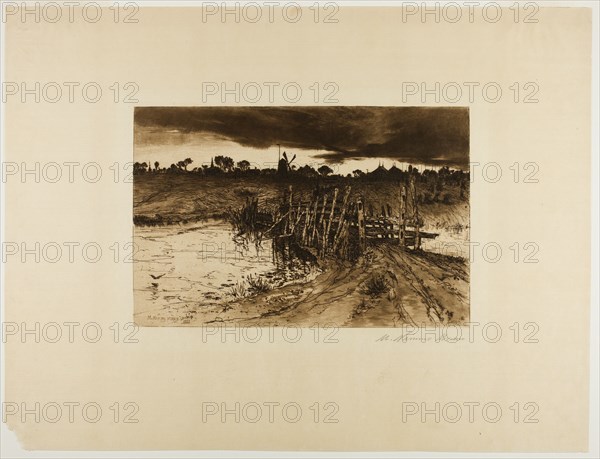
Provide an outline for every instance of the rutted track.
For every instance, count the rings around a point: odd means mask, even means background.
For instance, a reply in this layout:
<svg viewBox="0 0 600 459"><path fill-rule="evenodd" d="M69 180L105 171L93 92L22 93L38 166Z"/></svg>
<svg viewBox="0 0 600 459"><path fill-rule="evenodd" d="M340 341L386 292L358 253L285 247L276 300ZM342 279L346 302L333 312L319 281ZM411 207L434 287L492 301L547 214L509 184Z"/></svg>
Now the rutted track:
<svg viewBox="0 0 600 459"><path fill-rule="evenodd" d="M282 326L293 324L298 326L329 325L344 327L395 327L407 324L422 326L443 323L461 324L469 321L469 268L466 260L423 252L410 252L390 243L372 247L371 253L356 264L333 264L315 279L303 285L292 285L235 303L226 311L209 314L198 314L196 320L205 323L235 323L239 325L265 326L270 325ZM387 292L377 296L371 296L364 292L364 282L375 272L382 273L387 282Z"/></svg>

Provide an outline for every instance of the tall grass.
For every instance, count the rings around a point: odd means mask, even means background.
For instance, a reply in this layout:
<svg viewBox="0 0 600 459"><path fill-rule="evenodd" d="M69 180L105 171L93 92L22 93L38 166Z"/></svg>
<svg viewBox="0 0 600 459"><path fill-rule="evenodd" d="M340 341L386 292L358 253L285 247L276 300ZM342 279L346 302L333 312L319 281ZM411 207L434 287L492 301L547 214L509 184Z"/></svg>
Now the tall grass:
<svg viewBox="0 0 600 459"><path fill-rule="evenodd" d="M236 299L244 298L253 294L264 293L273 289L273 287L269 281L263 277L257 275L255 276L251 274L246 277L246 280L236 281L235 285L230 286L227 292L229 295Z"/></svg>
<svg viewBox="0 0 600 459"><path fill-rule="evenodd" d="M245 236L253 240L260 240L262 237L262 227L259 221L258 199L247 199L244 205L238 209L228 209L228 218L234 229L238 234Z"/></svg>

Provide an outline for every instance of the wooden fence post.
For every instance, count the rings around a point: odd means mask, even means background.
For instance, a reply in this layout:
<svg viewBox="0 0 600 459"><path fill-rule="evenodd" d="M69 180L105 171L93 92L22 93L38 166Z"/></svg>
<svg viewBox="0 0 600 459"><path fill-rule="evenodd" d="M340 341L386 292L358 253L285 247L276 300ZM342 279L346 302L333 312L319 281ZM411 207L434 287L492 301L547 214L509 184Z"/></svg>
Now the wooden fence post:
<svg viewBox="0 0 600 459"><path fill-rule="evenodd" d="M361 253L366 250L366 235L364 214L363 203L360 198L357 202L357 220L359 236L359 245Z"/></svg>
<svg viewBox="0 0 600 459"><path fill-rule="evenodd" d="M298 205L296 213L295 225L293 226L297 227L299 225L302 214L301 210L302 200L302 196L303 195L299 194L299 198Z"/></svg>
<svg viewBox="0 0 600 459"><path fill-rule="evenodd" d="M288 206L288 215L286 229L285 233L288 234L288 232L293 231L293 229L291 225L293 220L292 218L293 208L293 196L292 185L289 185L288 190L288 197L289 201Z"/></svg>
<svg viewBox="0 0 600 459"><path fill-rule="evenodd" d="M301 240L303 245L307 245L307 232L310 224L311 218L311 212L310 210L311 206L311 202L308 202L306 206L305 215L305 219L303 227Z"/></svg>
<svg viewBox="0 0 600 459"><path fill-rule="evenodd" d="M416 179L414 175L411 175L410 182L413 200L413 206L414 222L415 234L414 249L420 249L421 242L420 238L419 219L418 203L417 196L416 183Z"/></svg>
<svg viewBox="0 0 600 459"><path fill-rule="evenodd" d="M335 188L334 191L329 219L327 222L323 237L323 253L325 254L327 251L329 238L329 234L334 216L335 209L337 197L339 192L338 188Z"/></svg>
<svg viewBox="0 0 600 459"><path fill-rule="evenodd" d="M337 228L334 232L333 247L334 254L339 243L339 239L342 233L342 228L345 227L345 216L347 208L348 203L348 199L351 191L351 187L347 185L345 192L344 198L343 199Z"/></svg>
<svg viewBox="0 0 600 459"><path fill-rule="evenodd" d="M399 224L399 244L404 247L405 245L406 216L406 186L402 184L401 189L400 203Z"/></svg>
<svg viewBox="0 0 600 459"><path fill-rule="evenodd" d="M319 196L320 195L316 194L315 199L314 209L314 213L313 217L311 221L312 231L310 226L308 230L309 234L309 244L307 245L313 245L315 240L316 234L316 229L318 213L318 206Z"/></svg>

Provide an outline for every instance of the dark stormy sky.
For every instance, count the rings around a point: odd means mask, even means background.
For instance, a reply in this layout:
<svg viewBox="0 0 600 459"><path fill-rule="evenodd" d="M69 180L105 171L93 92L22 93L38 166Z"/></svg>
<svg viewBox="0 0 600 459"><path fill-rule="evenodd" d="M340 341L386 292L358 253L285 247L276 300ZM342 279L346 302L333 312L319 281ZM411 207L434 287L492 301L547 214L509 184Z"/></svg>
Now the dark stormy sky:
<svg viewBox="0 0 600 459"><path fill-rule="evenodd" d="M238 149L247 156L262 151L276 152L278 143L283 150L299 154L306 153L311 160L330 163L359 163L363 160L385 159L388 167L394 162L467 168L469 160L469 110L463 107L318 107L140 107L135 109L136 141L136 160L143 160L145 155L160 159L160 151L167 153L176 147L199 154L198 159L206 161L199 153L202 147L211 154Z"/></svg>

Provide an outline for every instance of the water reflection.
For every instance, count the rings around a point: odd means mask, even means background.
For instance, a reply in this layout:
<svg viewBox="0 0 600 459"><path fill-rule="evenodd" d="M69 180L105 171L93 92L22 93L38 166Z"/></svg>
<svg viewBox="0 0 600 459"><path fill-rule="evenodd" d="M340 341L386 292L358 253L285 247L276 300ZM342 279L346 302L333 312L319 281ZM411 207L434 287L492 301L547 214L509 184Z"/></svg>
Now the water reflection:
<svg viewBox="0 0 600 459"><path fill-rule="evenodd" d="M253 240L235 234L228 223L217 221L189 224L179 226L135 228L134 236L137 249L134 266L135 315L159 320L163 317L174 323L188 321L199 308L220 308L243 297L313 277L319 272L314 255L290 242L288 238Z"/></svg>

